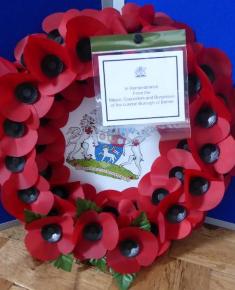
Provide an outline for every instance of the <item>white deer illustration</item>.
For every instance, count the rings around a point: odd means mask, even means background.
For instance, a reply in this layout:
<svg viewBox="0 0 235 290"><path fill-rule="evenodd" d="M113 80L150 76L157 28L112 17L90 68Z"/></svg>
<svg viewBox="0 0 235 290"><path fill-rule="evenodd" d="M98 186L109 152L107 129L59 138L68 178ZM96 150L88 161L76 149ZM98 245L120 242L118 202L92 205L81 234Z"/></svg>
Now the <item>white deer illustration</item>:
<svg viewBox="0 0 235 290"><path fill-rule="evenodd" d="M102 160L103 162L105 159L105 158L109 159L110 164L111 163L115 163L116 157L116 155L112 153L109 152L109 148L108 147L104 147L101 154L103 155Z"/></svg>

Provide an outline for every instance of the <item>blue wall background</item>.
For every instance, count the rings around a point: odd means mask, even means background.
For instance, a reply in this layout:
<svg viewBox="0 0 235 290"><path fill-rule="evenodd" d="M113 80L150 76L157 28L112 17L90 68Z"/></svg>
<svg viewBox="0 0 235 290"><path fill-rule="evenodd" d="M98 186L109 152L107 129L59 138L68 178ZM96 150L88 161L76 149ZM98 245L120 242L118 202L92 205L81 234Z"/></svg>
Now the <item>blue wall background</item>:
<svg viewBox="0 0 235 290"><path fill-rule="evenodd" d="M235 0L155 0L151 1L137 0L135 2L141 5L148 3L153 3L158 11L164 11L180 22L185 22L192 26L197 34L198 41L202 42L208 47L217 47L223 49L230 57L235 68ZM28 34L40 31L42 19L50 13L64 11L71 8L100 8L100 0L33 0L16 0L12 1L8 0L1 0L0 19L0 55L13 60L13 50L18 40ZM235 179L234 179L223 201L220 206L209 214L212 217L235 223L235 196L234 192L235 188ZM0 206L0 223L7 221L12 218L5 213Z"/></svg>

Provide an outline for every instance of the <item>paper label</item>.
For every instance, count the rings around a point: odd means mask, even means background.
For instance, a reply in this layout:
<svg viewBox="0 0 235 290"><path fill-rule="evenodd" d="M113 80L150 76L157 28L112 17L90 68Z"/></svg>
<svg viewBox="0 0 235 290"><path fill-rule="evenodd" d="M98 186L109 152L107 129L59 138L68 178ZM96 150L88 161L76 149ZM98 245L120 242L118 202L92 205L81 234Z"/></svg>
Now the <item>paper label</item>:
<svg viewBox="0 0 235 290"><path fill-rule="evenodd" d="M100 80L100 88L103 126L112 126L144 124L173 124L186 121L185 102L184 60L183 50L150 52L118 54L110 55L102 55L98 57Z"/></svg>

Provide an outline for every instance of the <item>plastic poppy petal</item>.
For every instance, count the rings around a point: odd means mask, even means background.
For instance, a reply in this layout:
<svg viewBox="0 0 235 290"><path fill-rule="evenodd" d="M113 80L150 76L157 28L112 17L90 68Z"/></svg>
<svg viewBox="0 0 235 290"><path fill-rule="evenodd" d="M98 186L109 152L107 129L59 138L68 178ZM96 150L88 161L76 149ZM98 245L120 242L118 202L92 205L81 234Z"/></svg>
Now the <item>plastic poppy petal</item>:
<svg viewBox="0 0 235 290"><path fill-rule="evenodd" d="M139 238L143 247L141 252L140 253L136 258L139 264L143 266L148 266L152 264L156 258L158 253L159 247L158 242L154 235L152 233L145 231L143 231L139 233Z"/></svg>
<svg viewBox="0 0 235 290"><path fill-rule="evenodd" d="M92 242L85 240L82 239L77 245L77 246L74 252L76 258L81 259L79 260L90 259L100 259L106 255L107 249L106 249L101 241L96 242Z"/></svg>
<svg viewBox="0 0 235 290"><path fill-rule="evenodd" d="M171 224L167 223L167 239L172 240L178 240L183 239L189 235L192 231L192 227L190 222L187 219L178 224Z"/></svg>
<svg viewBox="0 0 235 290"><path fill-rule="evenodd" d="M163 179L164 180L169 176L169 172L172 167L172 165L168 159L164 156L161 156L155 160L151 168L151 178L152 182L155 180L159 179Z"/></svg>
<svg viewBox="0 0 235 290"><path fill-rule="evenodd" d="M235 156L235 141L233 137L231 136L229 136L229 137L220 143L218 144L220 151L220 155L219 159L214 165L215 170L219 173L221 174L225 174L229 172L235 165L235 158L232 157Z"/></svg>
<svg viewBox="0 0 235 290"><path fill-rule="evenodd" d="M34 104L34 108L35 108L39 117L40 118L44 117L48 112L52 106L54 102L54 100L53 96L41 96L41 98Z"/></svg>
<svg viewBox="0 0 235 290"><path fill-rule="evenodd" d="M52 167L52 176L50 180L50 182L53 186L53 184L58 184L60 182L64 183L68 181L70 174L70 170L64 165L60 163L54 163Z"/></svg>
<svg viewBox="0 0 235 290"><path fill-rule="evenodd" d="M34 147L37 141L38 136L37 131L29 129L27 133L23 137L19 138L14 138L6 136L1 140L0 146L2 150L6 155L18 157L23 156L29 153Z"/></svg>
<svg viewBox="0 0 235 290"><path fill-rule="evenodd" d="M200 168L196 161L194 159L191 153L185 150L177 149L173 149L168 152L167 156L169 160L173 166L180 166L186 169L194 169L199 170Z"/></svg>
<svg viewBox="0 0 235 290"><path fill-rule="evenodd" d="M59 27L63 17L64 13L60 12L56 13L54 13L48 16L43 20L42 27L45 32L49 33L54 30L59 28L57 27Z"/></svg>
<svg viewBox="0 0 235 290"><path fill-rule="evenodd" d="M31 205L32 211L43 215L47 215L52 208L54 202L54 198L53 194L49 191L41 191L39 195L37 200Z"/></svg>
<svg viewBox="0 0 235 290"><path fill-rule="evenodd" d="M166 25L170 25L174 22L171 17L166 14L162 12L156 12L155 15L154 21L154 25L164 26Z"/></svg>
<svg viewBox="0 0 235 290"><path fill-rule="evenodd" d="M134 213L136 212L136 208L131 200L125 199L124 199L120 201L118 205L118 210L121 215L126 215L130 216Z"/></svg>
<svg viewBox="0 0 235 290"><path fill-rule="evenodd" d="M34 185L38 178L38 169L37 165L35 161L35 157L33 156L29 158L28 159L25 164L25 167L22 173L16 174L17 178L17 183L19 187L23 189L28 188Z"/></svg>
<svg viewBox="0 0 235 290"><path fill-rule="evenodd" d="M169 249L171 245L171 242L170 241L166 241L162 244L161 244L159 249L158 256L161 256L165 254Z"/></svg>
<svg viewBox="0 0 235 290"><path fill-rule="evenodd" d="M25 240L25 244L27 249L33 257L39 260L44 261L49 261L57 259L61 253L58 249L57 245L52 244L45 241L42 238L40 230L33 230L26 235Z"/></svg>
<svg viewBox="0 0 235 290"><path fill-rule="evenodd" d="M139 192L141 195L146 196L151 196L154 190L154 187L151 182L151 177L150 173L149 173L145 175L140 181L138 186Z"/></svg>
<svg viewBox="0 0 235 290"><path fill-rule="evenodd" d="M210 143L215 144L223 140L229 135L230 131L230 124L227 120L222 118L218 118L217 124L214 126L210 128L201 128L195 127L193 130L193 140L194 138L196 144L200 147L205 144Z"/></svg>
<svg viewBox="0 0 235 290"><path fill-rule="evenodd" d="M1 57L0 58L0 77L9 73L17 73L17 70L13 63L12 63L5 59Z"/></svg>
<svg viewBox="0 0 235 290"><path fill-rule="evenodd" d="M117 248L112 251L109 251L107 254L107 262L108 266L115 270L115 271L119 273L124 274L136 273L140 271L140 266L136 258L131 258L129 259L121 255L120 250Z"/></svg>
<svg viewBox="0 0 235 290"><path fill-rule="evenodd" d="M102 213L99 215L99 219L102 225L103 229L103 235L102 242L104 246L107 250L113 250L116 246L118 242L119 236L119 231L118 226L114 218L111 214L106 213ZM111 235L109 234L112 233Z"/></svg>

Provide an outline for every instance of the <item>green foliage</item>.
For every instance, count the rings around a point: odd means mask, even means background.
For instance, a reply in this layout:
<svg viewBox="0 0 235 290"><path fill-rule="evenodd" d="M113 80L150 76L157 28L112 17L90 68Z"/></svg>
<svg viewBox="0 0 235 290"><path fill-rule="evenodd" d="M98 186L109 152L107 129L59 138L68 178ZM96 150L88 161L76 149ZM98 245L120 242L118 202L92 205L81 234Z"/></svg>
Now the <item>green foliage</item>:
<svg viewBox="0 0 235 290"><path fill-rule="evenodd" d="M149 221L145 212L141 212L139 216L132 222L132 225L138 227L143 230L147 231L151 231L151 225Z"/></svg>
<svg viewBox="0 0 235 290"><path fill-rule="evenodd" d="M102 259L93 259L89 260L89 261L91 265L96 267L103 272L107 272L107 266L106 259L104 258L100 258Z"/></svg>
<svg viewBox="0 0 235 290"><path fill-rule="evenodd" d="M120 290L125 290L129 289L134 280L136 276L136 274L125 274L125 275L115 272L113 272L113 277L115 280Z"/></svg>
<svg viewBox="0 0 235 290"><path fill-rule="evenodd" d="M33 212L29 210L25 209L24 212L25 221L26 223L30 223L36 220L43 218L44 216Z"/></svg>
<svg viewBox="0 0 235 290"><path fill-rule="evenodd" d="M80 197L77 201L77 215L78 217L83 213L89 210L92 210L97 212L101 212L101 208L100 208L96 205L97 204L89 200L84 199L80 199Z"/></svg>
<svg viewBox="0 0 235 290"><path fill-rule="evenodd" d="M53 262L53 264L54 266L59 269L63 269L64 271L71 272L73 264L73 255L71 254L68 255L62 255L57 258L58 259Z"/></svg>

